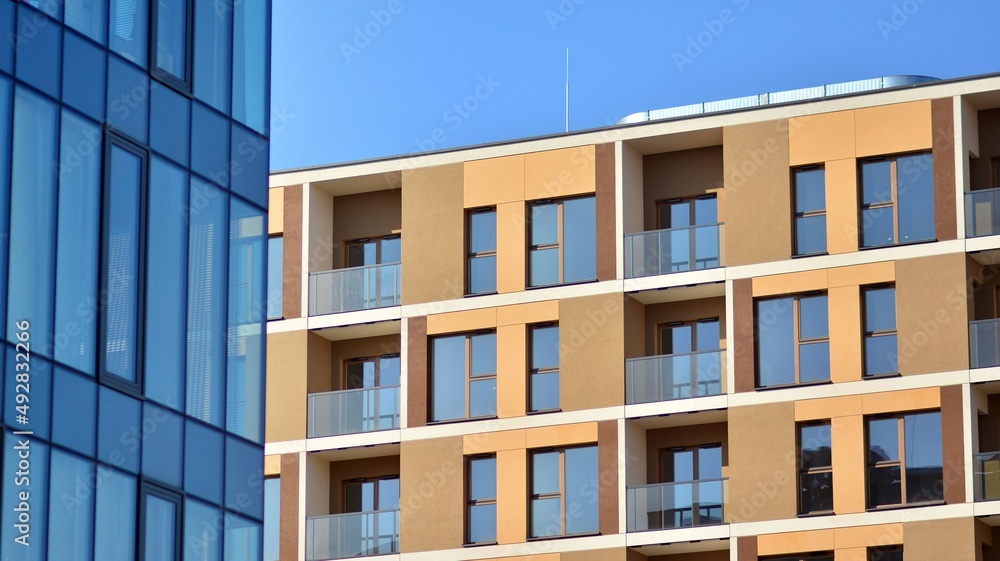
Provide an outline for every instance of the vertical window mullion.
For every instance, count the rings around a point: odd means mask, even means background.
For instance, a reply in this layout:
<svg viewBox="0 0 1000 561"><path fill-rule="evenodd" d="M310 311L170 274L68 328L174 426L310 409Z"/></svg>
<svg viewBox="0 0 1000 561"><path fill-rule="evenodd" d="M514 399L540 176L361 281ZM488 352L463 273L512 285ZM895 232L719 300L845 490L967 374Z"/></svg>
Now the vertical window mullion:
<svg viewBox="0 0 1000 561"><path fill-rule="evenodd" d="M800 301L798 297L793 297L793 322L794 344L794 371L795 383L800 383L801 379L800 374L801 367L800 362L801 333L800 310Z"/></svg>
<svg viewBox="0 0 1000 561"><path fill-rule="evenodd" d="M891 162L890 167L890 186L893 223L893 233L896 246L901 242L899 229L898 202L898 160L894 158Z"/></svg>
<svg viewBox="0 0 1000 561"><path fill-rule="evenodd" d="M471 335L466 335L465 340L465 374L466 378L465 391L465 418L471 418L471 409L472 359Z"/></svg>
<svg viewBox="0 0 1000 561"><path fill-rule="evenodd" d="M564 206L563 202L559 202L557 206L557 241L559 281L561 283L565 282L564 269L565 252L564 249L564 240L563 236L564 232Z"/></svg>
<svg viewBox="0 0 1000 561"><path fill-rule="evenodd" d="M905 416L900 415L898 419L898 436L899 448L898 452L899 456L900 484L900 503L904 504L908 503L906 469L906 454L905 427Z"/></svg>
<svg viewBox="0 0 1000 561"><path fill-rule="evenodd" d="M566 477L565 464L565 450L561 450L559 454L559 487L560 515L561 535L566 535L567 528L566 521L567 517L566 514L567 510L565 486Z"/></svg>

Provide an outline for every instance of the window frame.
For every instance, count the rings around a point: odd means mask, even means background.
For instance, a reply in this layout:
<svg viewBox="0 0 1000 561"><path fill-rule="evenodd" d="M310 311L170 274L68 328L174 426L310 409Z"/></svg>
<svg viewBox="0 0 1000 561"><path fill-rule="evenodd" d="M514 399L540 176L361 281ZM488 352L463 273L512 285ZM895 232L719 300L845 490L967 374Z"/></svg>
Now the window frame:
<svg viewBox="0 0 1000 561"><path fill-rule="evenodd" d="M483 251L475 252L471 250L472 234L472 217L477 214L493 213L495 222L497 210L495 206L490 207L483 207L467 210L465 220L466 233L465 240L465 252L466 256L465 271L466 276L465 289L467 296L473 296L495 294L497 293L497 278L494 278L494 289L491 291L473 292L471 284L472 278L472 264L474 260L479 258L494 257L496 265L497 253L497 248L495 247L490 251ZM499 245L498 239L495 245Z"/></svg>
<svg viewBox="0 0 1000 561"><path fill-rule="evenodd" d="M718 216L718 196L714 193L705 193L697 195L665 199L656 201L655 216L656 220L657 230L693 229L697 227L714 225L720 222L700 224L697 221L697 216L696 201L701 200L716 200L716 213ZM662 215L661 211L663 208L672 206L679 204L689 204L689 226L676 226L672 228L666 228L663 224L661 219ZM694 255L693 249L689 255ZM693 246L693 235L691 243Z"/></svg>
<svg viewBox="0 0 1000 561"><path fill-rule="evenodd" d="M991 183L993 188L1000 188L1000 156L996 156L991 159L991 177L992 179Z"/></svg>
<svg viewBox="0 0 1000 561"><path fill-rule="evenodd" d="M526 205L526 239L527 245L525 269L525 289L534 289L592 282L598 280L596 268L593 278L565 281L565 262L566 256L564 208L567 201L586 199L594 199L596 208L596 194L586 194L581 196L574 196L555 199L543 199L528 201ZM540 244L533 243L531 230L533 222L532 214L535 207L556 204L556 242L548 242ZM531 279L531 259L533 252L556 249L558 253L558 279L555 283L543 284L532 284ZM595 215L595 233L597 229L597 220ZM597 249L595 245L594 251L596 256Z"/></svg>
<svg viewBox="0 0 1000 561"><path fill-rule="evenodd" d="M284 246L283 233L273 235L269 235L267 239L267 245L268 249L267 256L268 261L267 266L268 270L264 273L269 279L270 268L273 263L277 263L278 270L281 274L279 275L280 281L276 287L268 285L267 290L267 300L265 304L265 321L279 320L284 319L283 312L284 290L283 292L284 269L283 264ZM281 303L278 307L278 311L279 315L273 317L267 313L269 308L268 304L275 290L280 291ZM280 262L276 262L272 259L271 244L273 240L278 240L281 247L282 258Z"/></svg>
<svg viewBox="0 0 1000 561"><path fill-rule="evenodd" d="M193 95L194 35L194 0L183 0L185 14L184 43L185 53L184 58L185 74L183 78L176 76L159 66L159 34L160 0L153 0L149 7L149 21L148 38L150 43L148 48L149 70L150 76L189 96Z"/></svg>
<svg viewBox="0 0 1000 561"><path fill-rule="evenodd" d="M804 467L803 429L826 426L832 431L832 420L827 420L800 422L796 427L797 482L798 486L797 492L798 514L802 516L811 516L831 514L835 513L835 505L831 504L832 508L828 510L806 511L803 504L802 481L803 476L829 473L831 477L831 502L833 498L833 480L832 451L833 444L831 432L831 464L827 466L815 466L807 468Z"/></svg>
<svg viewBox="0 0 1000 561"><path fill-rule="evenodd" d="M144 399L144 367L145 341L147 236L148 220L148 208L151 155L147 149L112 130L106 129L105 134L101 191L101 217L100 272L99 280L100 294L108 295L109 273L110 213L111 199L109 195L112 180L111 163L113 148L119 148L139 158L141 168L140 177L137 237L136 319L135 366L136 378L133 382L107 371L108 301L99 302L99 320L97 328L98 360L97 378L100 383L110 386L131 396Z"/></svg>
<svg viewBox="0 0 1000 561"><path fill-rule="evenodd" d="M907 450L905 418L909 416L938 413L940 423L940 409L907 411L867 416L864 419L864 448L866 457L865 468L865 480L866 510L875 511L921 505L929 505L943 503L943 499L935 499L913 502L907 502L907 476L906 472L907 464L906 460ZM897 420L897 451L898 459L872 462L870 456L871 445L870 436L870 422L874 420L885 420L892 419ZM900 479L900 503L872 505L870 493L871 481L871 470L876 469L890 469L899 467ZM942 451L942 462L944 462L944 456Z"/></svg>
<svg viewBox="0 0 1000 561"><path fill-rule="evenodd" d="M532 367L534 352L533 334L536 329L556 328L558 337L562 334L558 331L560 325L555 321L535 324L527 326L528 340L528 362L527 397L526 410L527 414L541 414L561 411L561 392L559 396L559 406L554 408L538 409L532 409L532 381L536 375L549 375L554 374L558 376L561 384L561 358L560 347L557 347L556 352L560 364L553 366L538 368Z"/></svg>
<svg viewBox="0 0 1000 561"><path fill-rule="evenodd" d="M830 379L801 381L800 350L802 346L823 343L830 344L829 315L829 293L825 291L811 291L801 293L763 297L754 299L755 361L755 389L767 389L829 383ZM794 382L765 385L760 385L760 361L761 357L758 332L759 328L758 303L778 299L792 299L793 337L793 350ZM801 333L801 310L800 299L823 295L827 298L827 337L803 339Z"/></svg>
<svg viewBox="0 0 1000 561"><path fill-rule="evenodd" d="M138 537L137 542L137 552L136 559L145 561L146 539L146 525L148 513L147 505L149 495L175 504L174 517L174 561L179 561L183 558L184 530L184 513L183 509L184 497L179 493L170 490L162 486L154 484L148 480L142 480L140 484L139 501L139 514L137 524Z"/></svg>
<svg viewBox="0 0 1000 561"><path fill-rule="evenodd" d="M366 357L368 356L347 358L342 361L341 374L340 378L342 390L351 391L351 390L384 388L389 387L399 387L399 384L387 385L382 385L382 360L390 358L401 358L401 353L389 353L376 356ZM369 362L374 364L374 375L375 385L370 387L352 388L348 388L349 380L348 365L353 364L363 364Z"/></svg>
<svg viewBox="0 0 1000 561"><path fill-rule="evenodd" d="M383 512L384 510L378 507L381 500L381 489L380 482L384 480L397 480L401 481L400 475L395 474L381 476L356 478L343 481L341 491L341 510L343 514L355 514ZM365 483L373 483L373 492L372 497L375 510L367 511L348 511L347 503L348 499L347 488L352 485L359 485ZM387 509L386 511L399 509ZM401 498L397 498L398 503Z"/></svg>
<svg viewBox="0 0 1000 561"><path fill-rule="evenodd" d="M891 283L881 283L861 287L862 300L861 298L862 330L863 335L862 342L862 379L875 379L883 377L891 377L899 375L898 368L898 357L897 360L897 372L890 372L870 374L867 371L867 343L868 339L893 336L897 338L897 352L898 350L898 314L895 313L898 309L895 284ZM868 324L867 305L867 300L869 291L889 289L890 287L893 291L894 307L894 324L895 328L891 330L869 330ZM1000 289L1000 285L996 288Z"/></svg>
<svg viewBox="0 0 1000 561"><path fill-rule="evenodd" d="M497 335L497 331L493 329L480 329L475 331L447 334L431 335L428 356L429 367L428 402L428 424L436 424L491 419L497 418L496 410L492 415L478 416L471 416L471 386L473 381L490 380L488 379L498 380L498 366L494 363L494 370L492 374L472 376L472 340L474 336L490 334ZM434 340L441 338L456 337L458 336L464 337L464 417L438 420L432 418L434 410L434 391L436 383L434 369Z"/></svg>
<svg viewBox="0 0 1000 561"><path fill-rule="evenodd" d="M575 445L539 448L528 450L528 463L527 478L528 484L527 519L528 527L527 538L528 542L549 539L556 539L566 537L574 537L596 535L600 534L599 528L593 531L573 533L566 533L567 525L567 504L566 497L567 493L566 482L566 451L574 449L593 448L599 453L598 442ZM536 454L559 452L559 492L534 493L533 485L534 477L534 458ZM533 537L532 532L533 521L532 516L532 507L535 500L556 499L560 499L560 533ZM599 473L599 466L594 467Z"/></svg>
<svg viewBox="0 0 1000 561"><path fill-rule="evenodd" d="M887 546L871 546L867 548L866 555L866 559L869 561L882 561L884 553L897 553L904 554L904 549L903 545L889 545Z"/></svg>
<svg viewBox="0 0 1000 561"><path fill-rule="evenodd" d="M900 228L899 205L900 207L898 159L917 156L930 156L933 152L926 150L919 151L887 155L882 155L859 158L857 162L858 200L858 246L859 250L873 249L936 241L936 237L925 239L906 241L900 241ZM864 165L877 162L890 162L890 202L864 203ZM864 216L866 210L887 209L891 209L893 224L893 244L864 245L865 223Z"/></svg>
<svg viewBox="0 0 1000 561"><path fill-rule="evenodd" d="M343 260L343 269L353 268L370 267L400 263L400 261L386 262L383 261L383 241L386 240L396 239L401 240L401 235L396 233L375 237L364 237L344 241L343 245L344 249ZM362 265L350 266L350 250L352 246L365 245L363 244L375 242L376 252L376 262L368 265Z"/></svg>
<svg viewBox="0 0 1000 561"><path fill-rule="evenodd" d="M701 324L715 323L719 325L720 334L722 334L720 316L715 316L690 320L672 321L656 324L656 340L655 342L657 355L662 356L689 355L721 351L721 339L714 339L714 343L711 348L699 349L700 344L697 326ZM691 333L692 351L684 352L664 353L663 332L681 327L691 327Z"/></svg>
<svg viewBox="0 0 1000 561"><path fill-rule="evenodd" d="M497 544L496 535L498 530L494 527L494 540L475 542L471 540L471 520L473 507L480 506L498 505L497 497L476 499L472 499L472 464L477 461L492 459L494 462L494 469L498 467L496 453L489 454L479 454L467 457L465 463L467 477L465 479L464 491L465 507L464 544L470 546L493 545ZM500 494L498 488L496 494Z"/></svg>
<svg viewBox="0 0 1000 561"><path fill-rule="evenodd" d="M792 169L792 246L793 250L792 255L795 257L804 257L828 254L828 241L824 231L824 248L822 251L810 252L802 252L798 251L798 230L797 226L800 220L820 216L827 217L827 208L825 203L826 189L826 182L825 165L821 164L813 164L797 167ZM798 195L798 177L800 172L812 172L820 170L823 174L823 191L824 205L822 210L797 211Z"/></svg>

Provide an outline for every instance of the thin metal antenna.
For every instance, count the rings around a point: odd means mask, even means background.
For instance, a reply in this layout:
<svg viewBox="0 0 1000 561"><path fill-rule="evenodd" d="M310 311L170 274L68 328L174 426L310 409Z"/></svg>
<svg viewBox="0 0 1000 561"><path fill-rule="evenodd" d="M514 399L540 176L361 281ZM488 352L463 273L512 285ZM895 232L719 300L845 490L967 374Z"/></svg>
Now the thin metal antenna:
<svg viewBox="0 0 1000 561"><path fill-rule="evenodd" d="M566 107L565 126L565 132L569 132L569 81L570 77L569 72L569 47L566 50L566 76L565 95L566 99L565 103Z"/></svg>

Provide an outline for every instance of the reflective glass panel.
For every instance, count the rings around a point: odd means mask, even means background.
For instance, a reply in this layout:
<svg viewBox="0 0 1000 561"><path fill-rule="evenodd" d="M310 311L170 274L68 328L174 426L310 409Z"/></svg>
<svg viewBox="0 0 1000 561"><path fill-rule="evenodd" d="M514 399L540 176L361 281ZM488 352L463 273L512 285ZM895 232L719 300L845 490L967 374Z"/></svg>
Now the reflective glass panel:
<svg viewBox="0 0 1000 561"><path fill-rule="evenodd" d="M106 386L101 386L99 392L98 447L98 459L118 468L137 473L140 467L142 419L141 402Z"/></svg>
<svg viewBox="0 0 1000 561"><path fill-rule="evenodd" d="M191 103L188 99L171 88L159 85L151 90L150 145L152 149L183 165L188 165Z"/></svg>
<svg viewBox="0 0 1000 561"><path fill-rule="evenodd" d="M281 483L280 478L268 478L264 483L265 502L263 548L263 561L279 561L280 519L280 505Z"/></svg>
<svg viewBox="0 0 1000 561"><path fill-rule="evenodd" d="M220 9L217 0L194 0L195 11L194 26L195 31L194 44L194 93L196 97L228 115L230 104L230 66L232 42L231 37L231 11L227 9Z"/></svg>
<svg viewBox="0 0 1000 561"><path fill-rule="evenodd" d="M908 415L904 416L904 428L906 452L906 502L911 503L943 499L943 454L941 412L931 412Z"/></svg>
<svg viewBox="0 0 1000 561"><path fill-rule="evenodd" d="M53 441L82 454L93 457L95 453L96 439L97 401L97 388L93 380L78 375L61 368L55 368L55 383L53 387L53 418L52 435Z"/></svg>
<svg viewBox="0 0 1000 561"><path fill-rule="evenodd" d="M245 514L259 519L263 518L264 509L263 498L263 450L259 447L233 437L226 437L225 500L225 505L247 505L240 510Z"/></svg>
<svg viewBox="0 0 1000 561"><path fill-rule="evenodd" d="M564 257L564 282L572 282L596 279L596 202L594 197L567 200L563 203L564 211L564 231L563 235Z"/></svg>
<svg viewBox="0 0 1000 561"><path fill-rule="evenodd" d="M799 217L795 219L796 255L803 255L815 253L822 253L826 251L826 215L818 215L814 216Z"/></svg>
<svg viewBox="0 0 1000 561"><path fill-rule="evenodd" d="M431 420L435 421L465 418L465 350L466 340L465 336L451 336L432 339L431 357L432 361L431 381L432 387L432 411Z"/></svg>
<svg viewBox="0 0 1000 561"><path fill-rule="evenodd" d="M935 239L935 214L933 157L930 153L897 158L897 175L899 234L901 243Z"/></svg>
<svg viewBox="0 0 1000 561"><path fill-rule="evenodd" d="M546 326L544 327L536 327L531 330L531 368L537 369L542 368L559 367L559 330L558 326Z"/></svg>
<svg viewBox="0 0 1000 561"><path fill-rule="evenodd" d="M141 66L146 66L146 54L148 15L148 7L149 3L142 0L110 0L109 35L109 48L131 61Z"/></svg>
<svg viewBox="0 0 1000 561"><path fill-rule="evenodd" d="M66 25L73 28L102 45L105 43L107 27L105 19L107 6L107 0L64 0L64 20Z"/></svg>
<svg viewBox="0 0 1000 561"><path fill-rule="evenodd" d="M107 114L107 120L112 126L140 142L146 142L148 134L148 120L150 91L150 82L148 76L136 67L111 55L108 59ZM134 2L138 0L111 0L114 1L128 1Z"/></svg>
<svg viewBox="0 0 1000 561"><path fill-rule="evenodd" d="M758 372L758 385L763 386L795 383L795 339L793 317L793 298L788 298L769 299L756 302L757 312L756 316L758 336L757 358Z"/></svg>
<svg viewBox="0 0 1000 561"><path fill-rule="evenodd" d="M189 420L186 424L185 432L184 479L185 490L189 493L216 503L221 503L223 499L224 447L224 438L222 433L200 424Z"/></svg>
<svg viewBox="0 0 1000 561"><path fill-rule="evenodd" d="M37 88L48 95L58 99L60 94L60 84L61 72L60 57L62 49L62 28L58 25L38 25L39 21L47 23L46 19L21 3L18 12L18 36L24 40L18 41L16 49L16 60L17 78ZM3 37L3 41L11 41L12 37ZM51 129L51 135L57 129ZM58 5L54 1L49 4Z"/></svg>
<svg viewBox="0 0 1000 561"><path fill-rule="evenodd" d="M261 524L238 516L226 516L225 520L224 547L224 561L255 561L262 558L262 531Z"/></svg>
<svg viewBox="0 0 1000 561"><path fill-rule="evenodd" d="M96 120L103 121L105 113L106 67L106 51L72 33L67 31L64 35L63 84L63 102L81 111ZM101 151L97 150L98 158ZM99 142L96 147L101 148Z"/></svg>
<svg viewBox="0 0 1000 561"><path fill-rule="evenodd" d="M90 461L54 448L51 454L51 473L49 515L49 524L53 530L48 537L48 559L62 559L78 561L88 561L92 559L92 551L94 536L94 495L92 489L88 487L86 491L80 491L79 487L94 481L94 464Z"/></svg>
<svg viewBox="0 0 1000 561"><path fill-rule="evenodd" d="M825 192L825 170L820 168L805 170L799 170L795 172L795 208L796 212L820 211L826 209Z"/></svg>
<svg viewBox="0 0 1000 561"><path fill-rule="evenodd" d="M175 561L176 550L177 526L178 504L157 495L147 494L145 498L144 527L144 561Z"/></svg>
<svg viewBox="0 0 1000 561"><path fill-rule="evenodd" d="M142 449L142 473L146 476L175 487L181 487L183 476L183 417L147 402L144 406L143 425L143 435L145 439Z"/></svg>
<svg viewBox="0 0 1000 561"><path fill-rule="evenodd" d="M804 340L808 339L823 338L828 337L829 333L828 304L828 298L825 294L815 296L801 297L799 300L800 322L800 338Z"/></svg>
<svg viewBox="0 0 1000 561"><path fill-rule="evenodd" d="M473 377L483 375L495 374L497 370L497 354L496 333L485 333L471 336L471 363L472 367L471 374Z"/></svg>
<svg viewBox="0 0 1000 561"><path fill-rule="evenodd" d="M242 123L259 132L263 132L267 124L267 95L269 90L267 83L268 42L265 38L269 36L268 24L269 4L266 0L245 0L232 4L233 18L232 116Z"/></svg>
<svg viewBox="0 0 1000 561"><path fill-rule="evenodd" d="M866 331L870 332L887 330L892 331L896 329L896 314L895 287L869 288L864 292L865 300L865 323Z"/></svg>
<svg viewBox="0 0 1000 561"><path fill-rule="evenodd" d="M156 28L155 67L173 76L183 82L187 81L188 71L187 67L188 45L188 0L156 0L154 5Z"/></svg>
<svg viewBox="0 0 1000 561"><path fill-rule="evenodd" d="M279 236L269 238L268 243L268 259L267 282L268 291L267 306L267 319L279 319L283 317L282 306L283 308L283 237Z"/></svg>
<svg viewBox="0 0 1000 561"><path fill-rule="evenodd" d="M552 452L537 452L532 455L532 494L558 493L560 489L560 454L557 450Z"/></svg>
<svg viewBox="0 0 1000 561"><path fill-rule="evenodd" d="M99 468L102 479L96 489L95 534L95 559L99 561L135 561L136 498L137 492L135 478L101 465Z"/></svg>
<svg viewBox="0 0 1000 561"><path fill-rule="evenodd" d="M3 487L5 492L9 486L17 488L18 493L6 492L2 493L2 504L0 536L3 542L4 561L49 561L44 536L48 535L49 478L45 476L49 473L49 447L45 442L29 437L14 435L8 430L4 435L3 474ZM17 475L19 459L21 453L28 453L30 462L30 476ZM20 513L28 512L28 525L27 532L23 532L14 525L19 524ZM20 501L19 492L28 493L30 501ZM27 547L14 541L17 537L27 541ZM53 528L54 533L63 530ZM21 537L27 534L27 538Z"/></svg>
<svg viewBox="0 0 1000 561"><path fill-rule="evenodd" d="M222 561L222 541L220 537L223 520L223 513L218 509L188 497L184 503L184 524L183 557L184 561ZM277 557L265 558L265 561L278 561Z"/></svg>
<svg viewBox="0 0 1000 561"><path fill-rule="evenodd" d="M565 450L565 476L566 534L597 532L599 508L598 503L598 450L596 446L580 447Z"/></svg>
<svg viewBox="0 0 1000 561"><path fill-rule="evenodd" d="M470 230L469 237L469 251L475 253L482 252L495 251L497 246L496 214L495 210L480 212L474 212L469 215Z"/></svg>

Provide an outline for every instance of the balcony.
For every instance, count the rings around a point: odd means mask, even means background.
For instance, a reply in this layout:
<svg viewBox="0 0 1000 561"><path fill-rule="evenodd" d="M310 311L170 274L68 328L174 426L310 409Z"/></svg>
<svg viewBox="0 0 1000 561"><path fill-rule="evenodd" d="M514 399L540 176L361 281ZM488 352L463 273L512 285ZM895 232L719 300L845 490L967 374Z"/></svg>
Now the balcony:
<svg viewBox="0 0 1000 561"><path fill-rule="evenodd" d="M718 395L722 393L722 372L724 361L724 350L716 350L637 358L626 360L626 403L630 405L706 396Z"/></svg>
<svg viewBox="0 0 1000 561"><path fill-rule="evenodd" d="M1000 452L988 452L974 455L973 459L974 479L974 500L977 502L983 501L1000 500Z"/></svg>
<svg viewBox="0 0 1000 561"><path fill-rule="evenodd" d="M970 369L1000 366L1000 319L984 319L970 322L969 342L970 346Z"/></svg>
<svg viewBox="0 0 1000 561"><path fill-rule="evenodd" d="M309 280L309 314L313 316L396 306L401 304L401 263L389 263L311 273Z"/></svg>
<svg viewBox="0 0 1000 561"><path fill-rule="evenodd" d="M310 394L308 398L308 437L326 437L396 429L400 427L400 386L393 386L357 389Z"/></svg>
<svg viewBox="0 0 1000 561"><path fill-rule="evenodd" d="M627 487L627 532L638 532L717 525L725 523L724 510L727 478L676 483L666 483Z"/></svg>
<svg viewBox="0 0 1000 561"><path fill-rule="evenodd" d="M1000 234L1000 188L977 190L965 193L966 236L970 238Z"/></svg>
<svg viewBox="0 0 1000 561"><path fill-rule="evenodd" d="M720 240L723 228L722 223L707 225L691 226L629 234L625 236L624 250L626 278L635 278L698 270L718 268L722 266L722 260Z"/></svg>
<svg viewBox="0 0 1000 561"><path fill-rule="evenodd" d="M306 561L321 561L393 554L399 551L399 509L310 517L306 521Z"/></svg>

